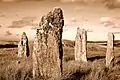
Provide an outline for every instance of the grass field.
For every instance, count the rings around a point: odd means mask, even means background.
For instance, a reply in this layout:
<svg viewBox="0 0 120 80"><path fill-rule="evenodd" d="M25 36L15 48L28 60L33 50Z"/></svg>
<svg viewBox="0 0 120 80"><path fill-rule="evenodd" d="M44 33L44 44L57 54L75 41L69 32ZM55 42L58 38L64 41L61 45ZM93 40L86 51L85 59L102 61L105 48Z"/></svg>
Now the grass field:
<svg viewBox="0 0 120 80"><path fill-rule="evenodd" d="M88 61L87 63L79 62L75 61L74 58L74 41L67 40L63 40L63 47L64 51L63 60L63 74L61 78L61 80L119 80L120 78L120 58L119 60L120 52L120 47L115 47L115 51L116 57L113 64L115 65L110 68L106 68L105 65L105 59L106 47L103 45L96 43L88 42L87 51L88 49L87 57ZM4 48L6 47L5 46L4 44L3 48L1 44L0 51L0 80L33 80L32 71L32 52L33 42L30 42L30 56L27 58L18 58L17 55L17 48L16 44L14 48L12 48L13 46Z"/></svg>

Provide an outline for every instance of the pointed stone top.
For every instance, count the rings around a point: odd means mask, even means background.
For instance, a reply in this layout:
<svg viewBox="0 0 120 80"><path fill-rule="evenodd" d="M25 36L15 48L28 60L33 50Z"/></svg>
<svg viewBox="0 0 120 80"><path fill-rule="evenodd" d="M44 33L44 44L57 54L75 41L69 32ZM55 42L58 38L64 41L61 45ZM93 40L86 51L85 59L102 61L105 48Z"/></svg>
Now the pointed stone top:
<svg viewBox="0 0 120 80"><path fill-rule="evenodd" d="M79 28L81 27L77 27L77 30L81 29Z"/></svg>
<svg viewBox="0 0 120 80"><path fill-rule="evenodd" d="M110 32L109 31L108 35L114 35L114 33Z"/></svg>
<svg viewBox="0 0 120 80"><path fill-rule="evenodd" d="M42 16L41 20L39 24L40 28L45 28L44 25L48 25L49 26L53 25L55 27L63 27L64 26L64 22L63 18L64 20L63 16L63 12L61 8L55 7L54 9L47 14ZM50 24L52 25L49 25Z"/></svg>
<svg viewBox="0 0 120 80"><path fill-rule="evenodd" d="M23 31L22 35L26 35L25 31L24 33Z"/></svg>

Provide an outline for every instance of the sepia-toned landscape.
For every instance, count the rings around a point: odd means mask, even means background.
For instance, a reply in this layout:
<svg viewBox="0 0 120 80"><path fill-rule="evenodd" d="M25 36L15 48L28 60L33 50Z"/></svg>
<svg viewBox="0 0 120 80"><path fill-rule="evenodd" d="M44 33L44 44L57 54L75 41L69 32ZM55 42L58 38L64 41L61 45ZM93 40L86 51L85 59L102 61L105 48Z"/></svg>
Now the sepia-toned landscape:
<svg viewBox="0 0 120 80"><path fill-rule="evenodd" d="M119 35L120 29L120 4L119 0L79 0L21 0L0 0L0 80L120 80L120 33ZM21 48L20 50L22 44L25 44L24 49L25 50L24 54L21 54ZM108 33L112 33L115 37L110 37ZM85 29L86 33L78 30L82 30ZM107 59L110 64L107 66ZM109 57L111 57L110 59L109 61ZM22 36L25 35L25 37Z"/></svg>

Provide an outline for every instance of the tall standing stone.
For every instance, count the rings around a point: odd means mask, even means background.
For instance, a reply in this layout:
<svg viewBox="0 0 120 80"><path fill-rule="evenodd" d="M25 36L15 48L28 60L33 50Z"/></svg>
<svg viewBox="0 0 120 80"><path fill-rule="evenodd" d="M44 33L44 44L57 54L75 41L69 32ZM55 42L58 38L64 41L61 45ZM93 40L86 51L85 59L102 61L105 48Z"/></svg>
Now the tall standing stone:
<svg viewBox="0 0 120 80"><path fill-rule="evenodd" d="M50 12L46 15L42 16L41 21L39 24L39 29L37 29L35 38L34 42L33 59L33 74L34 78L35 78L39 77L40 79L49 80L60 80L57 78L60 78L62 71L62 58L63 54L62 41L62 35L64 23L63 13L61 9L59 8L55 8L54 10Z"/></svg>
<svg viewBox="0 0 120 80"><path fill-rule="evenodd" d="M75 60L80 61L88 62L87 61L87 55L86 57L87 53L87 32L83 29L81 29L77 28L77 32L75 40Z"/></svg>
<svg viewBox="0 0 120 80"><path fill-rule="evenodd" d="M25 32L23 32L20 38L20 41L18 45L18 57L22 57L24 55L25 56L29 56L29 50L28 39Z"/></svg>
<svg viewBox="0 0 120 80"><path fill-rule="evenodd" d="M106 66L109 67L111 63L114 58L114 52L113 54L114 48L114 34L112 33L108 33L108 37L107 46L106 59Z"/></svg>

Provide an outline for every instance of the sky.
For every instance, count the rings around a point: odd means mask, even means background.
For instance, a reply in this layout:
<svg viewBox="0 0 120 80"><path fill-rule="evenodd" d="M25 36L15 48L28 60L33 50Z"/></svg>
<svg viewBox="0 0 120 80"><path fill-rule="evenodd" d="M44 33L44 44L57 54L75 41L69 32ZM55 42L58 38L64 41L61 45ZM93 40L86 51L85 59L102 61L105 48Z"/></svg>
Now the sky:
<svg viewBox="0 0 120 80"><path fill-rule="evenodd" d="M63 39L74 40L75 40L76 33L77 31L77 27L80 27L81 29L85 29L87 30L88 38L89 41L100 41L107 40L107 35L110 31L111 32L115 33L116 38L115 39L119 40L120 38L119 32L120 30L120 14L120 10L118 9L109 10L102 5L88 5L81 3L62 3L54 1L49 1L45 0L47 1L34 1L16 2L8 2L0 3L0 40L17 40L19 41L20 36L23 31L28 35L29 39L30 40L34 40L34 37L36 30L33 28L38 27L38 24L42 16L42 15L46 14L55 7L59 7L63 9L64 15L65 24L63 30Z"/></svg>

